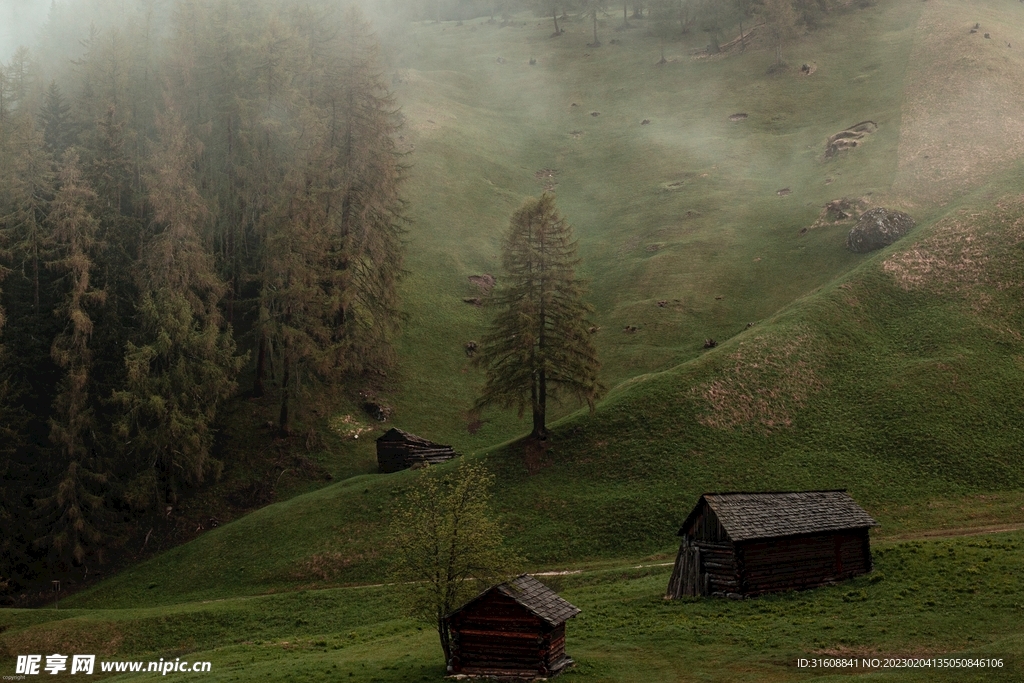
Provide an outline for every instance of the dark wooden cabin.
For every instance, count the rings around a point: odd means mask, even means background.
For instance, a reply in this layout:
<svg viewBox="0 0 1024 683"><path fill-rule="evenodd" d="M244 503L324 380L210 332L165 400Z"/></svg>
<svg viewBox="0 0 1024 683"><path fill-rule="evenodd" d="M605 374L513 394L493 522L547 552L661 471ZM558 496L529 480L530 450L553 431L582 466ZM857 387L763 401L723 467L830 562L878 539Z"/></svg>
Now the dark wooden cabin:
<svg viewBox="0 0 1024 683"><path fill-rule="evenodd" d="M480 676L504 676L524 678L552 677L574 663L565 653L565 622L581 611L533 577L524 574L511 581L490 588L449 615L447 621L451 637L451 657L448 667L449 673Z"/></svg>
<svg viewBox="0 0 1024 683"><path fill-rule="evenodd" d="M376 443L379 471L383 473L396 472L418 464L423 465L437 464L452 459L457 455L451 446L434 443L420 437L396 428L393 428L377 439Z"/></svg>
<svg viewBox="0 0 1024 683"><path fill-rule="evenodd" d="M868 529L879 525L843 490L819 491L752 493L708 493L703 495L678 532L682 540L668 588L667 597L706 595L745 597L770 592L813 587L835 582L872 571Z"/></svg>

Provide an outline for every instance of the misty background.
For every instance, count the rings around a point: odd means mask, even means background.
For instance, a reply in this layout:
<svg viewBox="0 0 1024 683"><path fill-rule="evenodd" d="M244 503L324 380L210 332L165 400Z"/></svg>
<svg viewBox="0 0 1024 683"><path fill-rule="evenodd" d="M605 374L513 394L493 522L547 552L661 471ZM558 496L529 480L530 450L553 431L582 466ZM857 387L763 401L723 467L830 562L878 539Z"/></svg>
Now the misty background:
<svg viewBox="0 0 1024 683"><path fill-rule="evenodd" d="M46 18L53 0L0 0L0 60L8 60L19 45L31 45L35 40L37 31Z"/></svg>

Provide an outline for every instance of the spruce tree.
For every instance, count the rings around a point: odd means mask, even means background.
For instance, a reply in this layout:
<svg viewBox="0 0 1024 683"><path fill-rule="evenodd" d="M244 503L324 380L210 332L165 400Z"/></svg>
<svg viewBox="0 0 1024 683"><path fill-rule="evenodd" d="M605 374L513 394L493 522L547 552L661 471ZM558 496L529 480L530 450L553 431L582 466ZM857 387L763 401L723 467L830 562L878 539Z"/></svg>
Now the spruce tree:
<svg viewBox="0 0 1024 683"><path fill-rule="evenodd" d="M330 245L325 266L331 278L333 337L337 349L331 362L339 371L354 373L383 371L394 362L392 339L397 332L399 319L397 286L402 273L403 203L399 193L405 169L395 146L399 127L395 102L384 83L378 59L378 46L359 10L351 6L341 18L335 70L325 69L326 83L334 83L331 93L320 87L323 98L319 104L329 146L327 183L331 193L326 198Z"/></svg>
<svg viewBox="0 0 1024 683"><path fill-rule="evenodd" d="M547 437L546 422L547 398L567 395L593 406L605 389L598 380L599 364L586 317L592 308L584 302L584 283L574 275L579 261L572 227L558 212L553 194L545 193L540 197L528 199L512 216L502 247L503 272L491 303L498 310L475 361L486 369L486 382L476 406L478 410L491 404L517 408L521 415L529 406L533 419L532 438L543 439Z"/></svg>

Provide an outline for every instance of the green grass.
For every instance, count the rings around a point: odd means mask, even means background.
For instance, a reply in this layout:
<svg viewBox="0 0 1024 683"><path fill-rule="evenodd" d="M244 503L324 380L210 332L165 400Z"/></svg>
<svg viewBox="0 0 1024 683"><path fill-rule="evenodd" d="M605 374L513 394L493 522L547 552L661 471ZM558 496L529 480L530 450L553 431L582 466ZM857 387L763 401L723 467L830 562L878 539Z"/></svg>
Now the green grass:
<svg viewBox="0 0 1024 683"><path fill-rule="evenodd" d="M608 568L543 579L584 611L567 626L567 650L579 664L565 676L567 681L776 681L823 680L821 672L795 667L799 657L1002 657L1006 665L1002 671L931 670L882 674L881 680L1018 680L1024 657L1024 640L1014 634L1024 613L1024 578L1018 570L1024 560L1024 535L1016 533L959 539L876 544L874 573L836 586L738 601L719 599L662 600L670 568L662 566ZM212 670L203 680L304 679L400 682L444 680L436 634L427 626L405 618L394 587L316 590L151 608L0 611L0 664L5 670L13 655L34 652L94 652L105 659L212 661ZM123 676L117 680L152 680L154 676ZM866 672L844 669L842 680Z"/></svg>

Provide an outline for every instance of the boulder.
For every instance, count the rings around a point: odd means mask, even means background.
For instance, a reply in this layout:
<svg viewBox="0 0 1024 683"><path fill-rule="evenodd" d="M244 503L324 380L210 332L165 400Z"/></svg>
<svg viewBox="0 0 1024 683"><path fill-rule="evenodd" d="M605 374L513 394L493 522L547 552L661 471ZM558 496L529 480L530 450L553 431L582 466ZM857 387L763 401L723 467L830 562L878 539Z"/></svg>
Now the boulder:
<svg viewBox="0 0 1024 683"><path fill-rule="evenodd" d="M850 250L857 253L867 253L889 245L901 238L915 226L915 221L907 214L903 212L884 208L874 208L863 213L848 235L847 245Z"/></svg>

